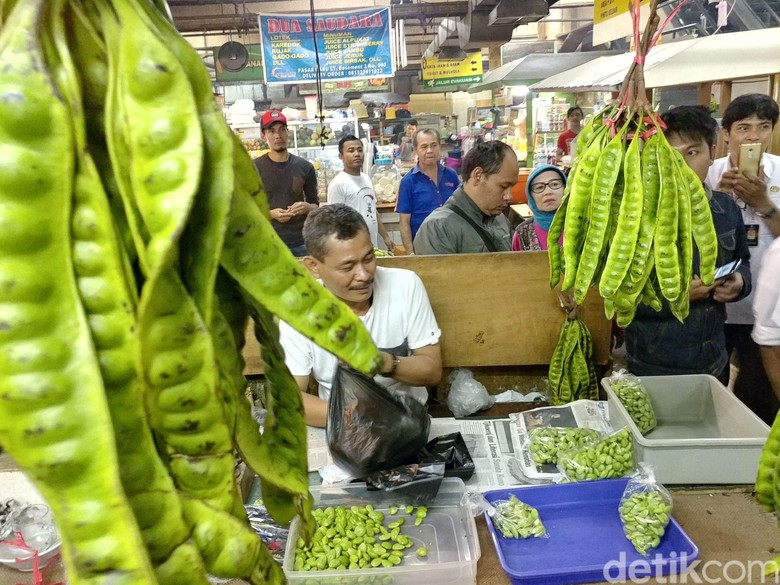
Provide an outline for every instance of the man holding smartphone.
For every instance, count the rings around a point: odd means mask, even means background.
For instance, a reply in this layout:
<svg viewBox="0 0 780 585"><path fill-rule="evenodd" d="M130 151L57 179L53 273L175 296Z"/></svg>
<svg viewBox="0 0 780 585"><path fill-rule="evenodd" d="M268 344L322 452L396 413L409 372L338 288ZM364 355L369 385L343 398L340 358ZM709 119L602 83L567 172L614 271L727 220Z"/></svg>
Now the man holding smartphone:
<svg viewBox="0 0 780 585"><path fill-rule="evenodd" d="M780 232L780 157L766 152L772 141L773 130L778 121L779 110L777 104L771 97L761 94L749 94L737 98L728 105L722 120L723 134L729 148L728 156L715 160L707 176L707 183L712 187L731 195L741 209L750 248L751 265L755 271L761 264L763 254ZM729 350L736 350L739 372L734 385L735 394L768 423L772 423L780 405L773 393L762 362L759 346L750 338L754 321L752 307L755 296L749 295L739 302L728 304L727 311L726 338ZM760 165L756 172L748 168L750 151L757 146L761 149Z"/></svg>

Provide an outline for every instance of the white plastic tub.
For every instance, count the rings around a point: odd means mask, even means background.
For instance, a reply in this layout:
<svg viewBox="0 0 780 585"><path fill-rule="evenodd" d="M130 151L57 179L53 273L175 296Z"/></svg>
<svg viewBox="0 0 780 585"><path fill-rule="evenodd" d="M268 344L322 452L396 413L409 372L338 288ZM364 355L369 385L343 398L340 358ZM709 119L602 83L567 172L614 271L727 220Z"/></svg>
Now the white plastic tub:
<svg viewBox="0 0 780 585"><path fill-rule="evenodd" d="M414 546L408 549L401 564L393 567L350 570L293 571L299 526L298 519L293 522L286 547L283 568L290 585L355 585L367 583L402 585L472 585L476 583L476 568L480 553L474 517L459 503L466 489L460 478L445 478L433 504L427 506L428 514L418 527L408 518L400 531L413 540ZM364 484L353 483L343 486L312 486L310 490L314 499L315 508L372 504L377 511L384 512L387 517L390 505L402 506L407 504L380 491L368 491ZM426 558L418 558L413 552L419 547L425 547L429 550Z"/></svg>
<svg viewBox="0 0 780 585"><path fill-rule="evenodd" d="M714 377L706 375L684 375L680 376L649 376L640 378L648 392L658 423L657 427L643 437L612 389L608 378L601 379L608 396L610 423L615 429L628 425L633 435L637 460L652 464L659 482L671 484L749 484L755 481L760 456L770 428L730 392Z"/></svg>

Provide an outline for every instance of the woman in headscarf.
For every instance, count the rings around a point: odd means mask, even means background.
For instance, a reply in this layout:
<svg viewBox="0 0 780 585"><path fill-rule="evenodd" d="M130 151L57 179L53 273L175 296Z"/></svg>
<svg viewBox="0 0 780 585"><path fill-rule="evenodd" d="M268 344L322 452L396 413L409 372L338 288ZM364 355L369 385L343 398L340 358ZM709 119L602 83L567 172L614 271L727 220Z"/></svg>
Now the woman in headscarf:
<svg viewBox="0 0 780 585"><path fill-rule="evenodd" d="M561 205L567 177L559 167L552 165L543 165L533 170L528 179L526 186L527 203L531 210L533 215L516 227L512 241L512 251L523 251L547 250L547 234L556 211Z"/></svg>

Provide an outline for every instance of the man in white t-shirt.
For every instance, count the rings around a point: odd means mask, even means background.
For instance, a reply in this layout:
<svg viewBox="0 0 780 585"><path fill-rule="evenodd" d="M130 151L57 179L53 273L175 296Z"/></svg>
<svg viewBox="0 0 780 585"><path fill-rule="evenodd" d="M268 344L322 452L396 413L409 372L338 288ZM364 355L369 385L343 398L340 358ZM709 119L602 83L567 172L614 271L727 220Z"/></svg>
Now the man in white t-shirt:
<svg viewBox="0 0 780 585"><path fill-rule="evenodd" d="M778 121L778 105L771 97L761 94L751 94L738 97L729 104L722 119L723 136L729 147L729 155L713 162L705 181L714 189L731 195L741 209L749 247L752 275L755 280L764 253L780 233L780 156L765 153L771 144L774 126ZM759 348L752 338L754 293L739 301L727 304L726 340L728 349L735 349L739 365L739 373L734 384L735 395L771 425L780 405L772 390L763 365ZM740 172L738 168L740 146L744 143L760 143L763 153L758 175Z"/></svg>
<svg viewBox="0 0 780 585"><path fill-rule="evenodd" d="M774 240L763 256L763 261L759 271L758 281L754 293L755 298L753 308L755 323L752 334L752 338L760 347L765 369L776 396L780 399L780 237Z"/></svg>
<svg viewBox="0 0 780 585"><path fill-rule="evenodd" d="M358 315L382 353L384 363L380 374L375 379L378 383L391 388L408 391L422 402L428 400L425 386L438 383L443 375L439 339L441 334L421 279L411 270L377 267L373 248L365 222L357 211L344 204L325 205L310 213L304 225L303 232L308 254L303 261L308 270ZM285 352L287 365L302 391L307 425L324 427L327 419L327 404L338 359L284 323L280 321L280 340ZM306 393L312 374L319 385L318 396Z"/></svg>
<svg viewBox="0 0 780 585"><path fill-rule="evenodd" d="M327 204L340 203L348 205L359 212L368 226L370 238L374 247L378 248L378 236L381 236L388 251L394 251L395 245L378 215L376 196L371 179L361 170L364 162L364 152L362 142L353 135L346 135L340 139L338 146L339 150L339 157L344 165L344 169L329 182L328 189Z"/></svg>

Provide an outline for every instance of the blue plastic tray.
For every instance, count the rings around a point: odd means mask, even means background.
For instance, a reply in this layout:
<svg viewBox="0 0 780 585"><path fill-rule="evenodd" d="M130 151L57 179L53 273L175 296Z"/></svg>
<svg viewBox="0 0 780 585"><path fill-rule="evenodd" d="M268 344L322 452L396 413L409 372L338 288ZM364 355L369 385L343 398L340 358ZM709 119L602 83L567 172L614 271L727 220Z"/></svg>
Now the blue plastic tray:
<svg viewBox="0 0 780 585"><path fill-rule="evenodd" d="M624 535L618 511L619 503L628 479L617 479L554 485L535 486L489 491L484 495L491 503L508 499L511 494L537 509L548 534L549 538L505 539L494 527L491 519L486 514L486 522L502 567L515 585L552 585L595 582L627 576L629 570L634 570L636 577L657 576L677 573L698 558L699 549L672 517L658 548L651 550L649 557L642 557ZM605 567L610 571L605 575Z"/></svg>

